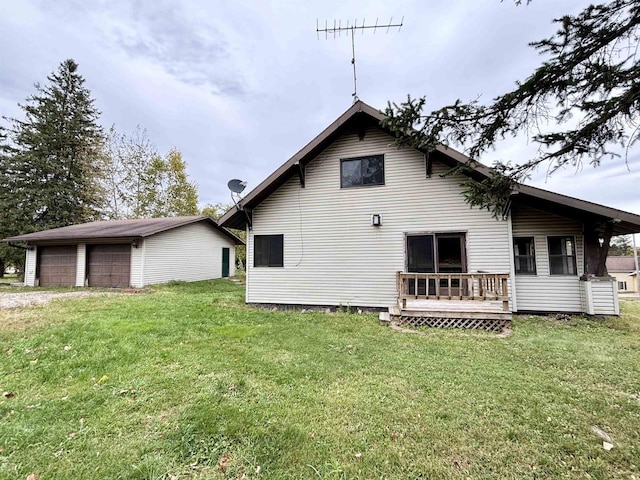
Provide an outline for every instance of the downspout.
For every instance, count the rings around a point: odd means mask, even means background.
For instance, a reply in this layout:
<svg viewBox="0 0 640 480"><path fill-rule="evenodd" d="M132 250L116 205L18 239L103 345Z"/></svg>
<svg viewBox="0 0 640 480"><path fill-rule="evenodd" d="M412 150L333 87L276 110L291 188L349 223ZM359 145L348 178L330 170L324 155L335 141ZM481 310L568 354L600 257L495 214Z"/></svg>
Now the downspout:
<svg viewBox="0 0 640 480"><path fill-rule="evenodd" d="M511 308L512 312L517 312L517 304L516 281L514 259L513 233L512 220L512 210L510 207L507 212L506 218L508 229L508 243L509 257L510 275L511 297Z"/></svg>
<svg viewBox="0 0 640 480"><path fill-rule="evenodd" d="M245 303L249 303L250 285L250 270L253 263L249 256L249 246L252 241L251 236L251 228L248 222L246 226L245 257ZM253 257L253 244L251 250L251 254Z"/></svg>
<svg viewBox="0 0 640 480"><path fill-rule="evenodd" d="M635 279L637 294L640 298L640 271L639 267L638 254L636 246L635 237L635 233L633 233L632 236L632 243L634 256L635 268Z"/></svg>

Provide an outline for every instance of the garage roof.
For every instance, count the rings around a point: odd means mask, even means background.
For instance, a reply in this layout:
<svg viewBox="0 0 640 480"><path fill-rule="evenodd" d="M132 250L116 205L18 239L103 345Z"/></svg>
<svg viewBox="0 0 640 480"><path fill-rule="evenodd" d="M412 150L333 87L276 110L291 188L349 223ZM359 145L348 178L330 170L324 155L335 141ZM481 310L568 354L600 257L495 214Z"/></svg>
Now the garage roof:
<svg viewBox="0 0 640 480"><path fill-rule="evenodd" d="M199 222L205 222L228 237L237 245L244 244L243 240L225 228L221 227L211 217L200 215L202 216L188 216L156 218L98 221L68 226L6 238L4 242L24 242L36 244L43 242L61 241L65 242L83 240L124 239L148 237L172 229Z"/></svg>

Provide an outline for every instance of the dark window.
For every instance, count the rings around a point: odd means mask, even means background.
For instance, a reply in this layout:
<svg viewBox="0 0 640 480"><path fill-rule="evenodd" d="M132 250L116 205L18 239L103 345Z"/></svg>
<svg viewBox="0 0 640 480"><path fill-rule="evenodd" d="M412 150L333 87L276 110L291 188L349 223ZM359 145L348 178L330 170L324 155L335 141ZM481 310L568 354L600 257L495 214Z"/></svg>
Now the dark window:
<svg viewBox="0 0 640 480"><path fill-rule="evenodd" d="M621 291L626 291L627 289L627 282L625 281L619 281L617 282L618 286L618 290Z"/></svg>
<svg viewBox="0 0 640 480"><path fill-rule="evenodd" d="M513 238L514 246L514 254L515 274L536 274L535 250L534 245L534 237L528 237L524 238Z"/></svg>
<svg viewBox="0 0 640 480"><path fill-rule="evenodd" d="M370 185L384 185L384 155L375 155L341 160L341 188Z"/></svg>
<svg viewBox="0 0 640 480"><path fill-rule="evenodd" d="M576 275L577 273L575 245L575 240L573 236L558 237L548 237L549 262L550 266L550 273L553 275Z"/></svg>
<svg viewBox="0 0 640 480"><path fill-rule="evenodd" d="M407 235L406 239L407 273L462 273L466 271L465 237L464 233L443 233L441 234ZM465 287L460 285L460 279L452 277L450 295L458 295ZM418 295L424 295L427 291L427 283L425 279L418 279L417 286ZM436 288L435 280L431 279L428 285L428 293L435 296ZM416 290L416 284L415 279L409 279L409 293L414 294ZM440 291L449 287L448 279L440 279Z"/></svg>
<svg viewBox="0 0 640 480"><path fill-rule="evenodd" d="M254 235L254 267L283 267L283 235Z"/></svg>

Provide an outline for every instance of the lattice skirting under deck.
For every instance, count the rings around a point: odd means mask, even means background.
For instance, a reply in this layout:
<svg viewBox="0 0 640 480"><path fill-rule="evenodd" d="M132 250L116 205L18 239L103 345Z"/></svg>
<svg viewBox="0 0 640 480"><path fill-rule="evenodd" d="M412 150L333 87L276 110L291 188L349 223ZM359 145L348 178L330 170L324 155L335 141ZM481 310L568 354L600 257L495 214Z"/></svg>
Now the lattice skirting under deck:
<svg viewBox="0 0 640 480"><path fill-rule="evenodd" d="M401 315L393 315L390 320L399 325L406 326L419 327L426 326L436 328L451 328L480 329L490 331L501 331L506 327L511 327L511 320L505 319L491 319L469 318L452 318L432 317Z"/></svg>

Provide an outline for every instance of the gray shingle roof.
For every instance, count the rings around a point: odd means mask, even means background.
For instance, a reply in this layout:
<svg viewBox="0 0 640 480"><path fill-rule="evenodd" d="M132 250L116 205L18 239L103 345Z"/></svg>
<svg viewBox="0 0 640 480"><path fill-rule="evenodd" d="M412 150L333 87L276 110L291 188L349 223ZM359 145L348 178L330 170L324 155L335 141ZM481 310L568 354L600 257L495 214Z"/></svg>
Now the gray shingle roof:
<svg viewBox="0 0 640 480"><path fill-rule="evenodd" d="M635 271L635 262L633 256L609 256L606 260L606 267L609 272L631 272Z"/></svg>
<svg viewBox="0 0 640 480"><path fill-rule="evenodd" d="M220 226L208 216L182 216L176 217L118 220L99 221L46 230L12 237L3 240L7 242L25 242L32 243L57 241L89 240L146 237L189 224L200 222L205 222L227 236L236 244L244 244L241 239L226 229Z"/></svg>
<svg viewBox="0 0 640 480"><path fill-rule="evenodd" d="M219 218L219 222L222 226L241 229L245 226L252 210L293 176L303 174L305 166L311 161L339 135L343 133L350 122L367 122L380 128L380 122L385 114L359 100L316 137L251 191L236 205ZM519 185L511 198L516 202L526 203L571 218L580 218L583 222L595 223L613 221L613 235L640 232L640 215L639 215L548 191L527 185ZM434 157L451 167L461 164L469 164L470 159L463 154L443 145L438 145L433 153ZM473 171L483 179L491 174L491 169L476 162L473 166Z"/></svg>

